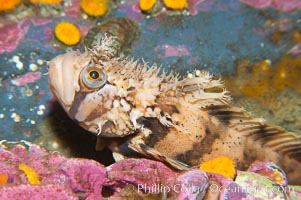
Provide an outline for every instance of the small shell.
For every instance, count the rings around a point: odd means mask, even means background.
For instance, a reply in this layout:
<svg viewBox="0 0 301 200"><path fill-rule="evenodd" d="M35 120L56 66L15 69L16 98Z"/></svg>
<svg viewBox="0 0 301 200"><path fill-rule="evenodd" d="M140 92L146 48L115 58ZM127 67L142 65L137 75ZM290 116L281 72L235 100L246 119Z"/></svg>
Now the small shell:
<svg viewBox="0 0 301 200"><path fill-rule="evenodd" d="M210 184L207 190L206 194L205 199L215 199L213 200L221 199L219 200L228 199L254 199L254 195L249 194L240 186L231 179L226 177L219 174L212 173L208 172L207 175L208 175Z"/></svg>
<svg viewBox="0 0 301 200"><path fill-rule="evenodd" d="M301 186L290 186L290 185L286 188L288 188L286 191L288 198L288 199L293 200L300 200L301 198Z"/></svg>
<svg viewBox="0 0 301 200"><path fill-rule="evenodd" d="M288 181L287 177L285 173L280 167L275 164L271 162L258 162L253 164L249 167L248 172L254 172L263 176L265 176L269 178L278 184L282 186L287 186L288 182Z"/></svg>
<svg viewBox="0 0 301 200"><path fill-rule="evenodd" d="M266 199L286 199L286 197L284 191L286 191L286 187L279 185L270 179L264 176L251 172L249 172L237 171L237 174L235 182L240 186L244 189L243 190L257 198Z"/></svg>
<svg viewBox="0 0 301 200"><path fill-rule="evenodd" d="M224 187L223 187L220 195L220 199L253 199L255 198L250 194L249 194L240 186L236 183L234 182L232 182L230 183Z"/></svg>
<svg viewBox="0 0 301 200"><path fill-rule="evenodd" d="M177 178L177 183L174 187L173 189L178 195L177 199L203 199L206 193L206 189L207 189L209 184L208 182L208 178L205 172L203 172L199 170L193 170L185 173L181 175Z"/></svg>

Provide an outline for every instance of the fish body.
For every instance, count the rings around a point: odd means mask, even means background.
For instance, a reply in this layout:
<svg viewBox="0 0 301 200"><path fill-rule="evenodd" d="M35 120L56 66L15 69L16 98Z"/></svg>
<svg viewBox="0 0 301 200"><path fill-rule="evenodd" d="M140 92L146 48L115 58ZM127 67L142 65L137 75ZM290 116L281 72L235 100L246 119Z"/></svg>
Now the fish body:
<svg viewBox="0 0 301 200"><path fill-rule="evenodd" d="M301 177L301 141L300 136L267 125L262 119L254 118L242 109L232 106L229 92L225 89L221 80L213 77L207 72L195 71L192 77L180 78L174 74L161 73L159 68L155 65L150 67L144 61L142 64L130 59L113 58L115 48L111 48L112 38L106 36L97 46L83 53L72 51L58 56L50 61L49 76L49 85L51 90L68 115L82 127L103 139L113 152L116 160L139 155L164 162L178 169L184 170L220 156L225 156L233 159L238 169L247 169L251 163L258 161L271 161L277 164L285 170L291 183L300 183Z"/></svg>

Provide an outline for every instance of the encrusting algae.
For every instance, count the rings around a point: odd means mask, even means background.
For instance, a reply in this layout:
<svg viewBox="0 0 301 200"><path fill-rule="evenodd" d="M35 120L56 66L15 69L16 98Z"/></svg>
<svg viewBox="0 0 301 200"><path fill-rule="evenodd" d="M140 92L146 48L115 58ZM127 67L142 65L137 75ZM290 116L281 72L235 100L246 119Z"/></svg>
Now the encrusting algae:
<svg viewBox="0 0 301 200"><path fill-rule="evenodd" d="M21 1L22 0L0 0L0 12L5 12L10 11L14 9L18 6Z"/></svg>
<svg viewBox="0 0 301 200"><path fill-rule="evenodd" d="M175 10L180 10L184 9L187 3L187 0L163 0L163 2L167 8Z"/></svg>
<svg viewBox="0 0 301 200"><path fill-rule="evenodd" d="M57 24L54 29L54 33L57 39L61 42L67 45L75 45L80 41L81 35L79 30L77 26L69 22L63 21Z"/></svg>
<svg viewBox="0 0 301 200"><path fill-rule="evenodd" d="M215 159L204 162L201 164L200 169L201 170L205 172L211 172L213 173L220 174L229 178L233 179L235 175L235 169L233 160L227 157L222 156Z"/></svg>
<svg viewBox="0 0 301 200"><path fill-rule="evenodd" d="M108 5L106 0L81 0L80 5L82 10L87 14L94 17L97 17L105 15L108 10Z"/></svg>
<svg viewBox="0 0 301 200"><path fill-rule="evenodd" d="M39 185L40 183L39 176L36 171L32 168L22 163L19 165L19 169L25 173L27 177L30 184L35 185Z"/></svg>
<svg viewBox="0 0 301 200"><path fill-rule="evenodd" d="M300 88L301 82L301 58L295 58L291 56L285 55L274 65L274 72L272 80L272 84L274 88L278 91L282 91L286 87L291 89L295 91L296 92L301 93L301 86Z"/></svg>
<svg viewBox="0 0 301 200"><path fill-rule="evenodd" d="M237 95L242 95L253 98L259 102L261 102L263 106L268 106L277 95L285 89L288 88L298 93L301 93L301 88L299 87L301 84L301 58L296 58L292 56L288 55L283 55L280 59L273 64L269 60L265 60L257 62L252 64L247 61L239 62L237 67L236 78L230 77L225 77L225 84L232 94Z"/></svg>

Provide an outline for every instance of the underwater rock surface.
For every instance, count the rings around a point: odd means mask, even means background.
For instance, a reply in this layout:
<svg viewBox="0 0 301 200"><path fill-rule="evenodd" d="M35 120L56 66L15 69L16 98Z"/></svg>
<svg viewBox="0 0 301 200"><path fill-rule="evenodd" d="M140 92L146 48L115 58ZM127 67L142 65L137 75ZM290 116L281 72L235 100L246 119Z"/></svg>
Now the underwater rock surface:
<svg viewBox="0 0 301 200"><path fill-rule="evenodd" d="M250 199L261 199L273 197L280 199L290 198L293 199L300 199L301 193L300 186L286 186L286 182L280 185L275 182L278 180L286 180L285 173L272 163L260 163L252 165L248 172L238 171L235 179L233 180L218 174L210 173L206 173L200 170L194 169L187 171L174 171L160 162L144 159L128 159L117 162L110 166L106 167L95 161L86 159L68 158L64 157L60 153L48 151L38 146L25 141L15 143L2 140L0 148L0 199L103 199L114 199L118 198L141 199L156 199L160 198L167 199Z"/></svg>
<svg viewBox="0 0 301 200"><path fill-rule="evenodd" d="M50 94L45 73L47 73L46 61L63 52L66 49L56 45L53 29L54 25L63 19L78 25L84 38L89 29L95 31L89 34L90 42L97 38L97 30L112 30L119 34L124 24L118 22L108 25L111 18L127 17L138 23L141 28L141 39L132 37L135 47L126 43L121 53L125 55L129 53L136 58L142 57L152 63L160 63L165 70L174 70L185 76L186 71L196 68L205 69L216 75L234 73L242 61L253 63L267 59L275 69L289 70L283 78L272 81L277 73L270 73L266 75L272 79L261 79L266 73L253 73L238 74L228 80L243 80L255 84L262 80L261 88L247 87L230 89L239 105L265 118L272 124L278 125L290 131L301 132L301 119L300 93L295 93L286 89L272 99L260 94L265 91L277 90L282 91L282 86L298 90L299 75L296 79L291 79L292 75L298 75L297 65L290 62L282 62L282 55L289 53L298 58L301 54L300 25L300 0L229 0L187 0L190 16L182 12L158 11L150 15L136 8L137 0L122 1L108 12L106 17L85 19L82 14L79 0L69 0L56 5L34 4L23 0L13 12L2 13L0 29L0 61L1 65L0 78L1 105L0 120L0 139L15 140L26 139L74 157L83 156L90 158L94 155L94 140L79 131L55 104ZM16 148L14 153L10 148L0 150L0 195L9 195L5 198L13 199L24 198L39 199L44 192L49 198L66 199L86 199L93 191L79 188L91 186L76 184L84 181L88 177L72 182L78 191L73 190L63 179L73 180L72 176L79 171L69 171L78 164L86 162L90 164L94 161L77 159L64 165L68 175L60 173L62 163L68 160L60 154L47 152L42 149L32 147L37 153L35 158L32 151ZM125 182L121 171L116 169L123 177L105 185L102 191L104 197L136 197L142 199L141 194L136 194L138 181L136 175L131 181ZM151 164L162 170L162 174L169 172L169 176L176 179L177 173L157 162L131 159L121 162L123 165L144 166L147 171ZM206 192L206 199L219 198L220 192L214 193L213 175L207 174L210 183ZM238 185L232 180L219 176L217 184L231 188ZM232 192L228 190L223 197L240 199L248 195L244 192ZM270 169L263 170L258 166L253 172L264 175L271 174ZM154 199L165 196L163 192L146 195ZM94 162L94 168L107 173L108 169ZM301 199L296 187L295 193L289 193L290 198ZM74 49L84 49L85 41L82 40ZM50 174L55 183L61 181L60 185L52 185ZM124 30L132 30L138 28L130 25ZM177 198L170 192L168 198ZM187 172L191 178L195 177L193 173ZM114 187L121 189L115 193ZM283 68L273 64L280 63ZM120 163L110 166L118 167ZM219 182L224 179L225 185ZM80 152L74 151L81 148ZM133 173L130 169L128 173Z"/></svg>

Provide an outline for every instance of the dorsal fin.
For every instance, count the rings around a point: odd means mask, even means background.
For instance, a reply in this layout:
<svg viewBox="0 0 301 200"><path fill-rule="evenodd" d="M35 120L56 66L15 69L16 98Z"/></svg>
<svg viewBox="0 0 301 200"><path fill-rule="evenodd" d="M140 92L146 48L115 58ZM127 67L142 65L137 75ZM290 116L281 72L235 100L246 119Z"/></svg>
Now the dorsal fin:
<svg viewBox="0 0 301 200"><path fill-rule="evenodd" d="M210 115L215 117L226 126L234 131L236 131L248 137L251 137L254 141L258 141L263 147L268 147L283 155L285 155L298 161L301 162L301 137L293 133L277 128L271 126L266 124L263 119L257 118L253 118L251 115L246 113L243 109L229 106L227 104L222 106L211 106L206 108L206 109Z"/></svg>
<svg viewBox="0 0 301 200"><path fill-rule="evenodd" d="M269 147L275 150L275 151L301 162L301 137L296 135L296 134L282 130L277 128L273 128L268 125L265 124L260 127L260 129L252 132L248 135L250 136L261 143L261 145Z"/></svg>

